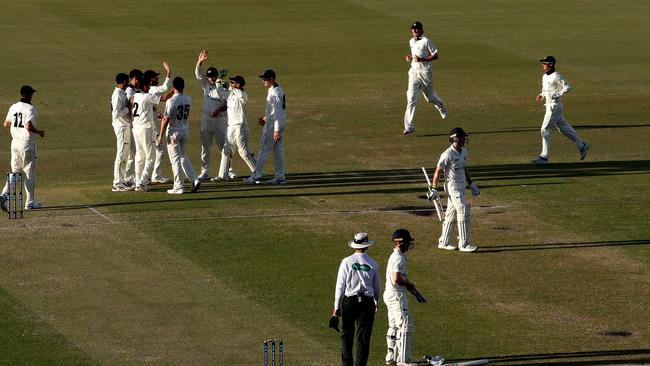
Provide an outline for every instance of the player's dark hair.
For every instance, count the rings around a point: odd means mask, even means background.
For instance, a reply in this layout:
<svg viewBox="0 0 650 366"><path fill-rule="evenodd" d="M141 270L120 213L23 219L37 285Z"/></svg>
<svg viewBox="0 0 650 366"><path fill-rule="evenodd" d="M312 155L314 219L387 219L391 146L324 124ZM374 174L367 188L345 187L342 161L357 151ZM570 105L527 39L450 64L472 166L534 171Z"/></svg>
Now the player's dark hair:
<svg viewBox="0 0 650 366"><path fill-rule="evenodd" d="M123 73L118 73L115 78L116 84L121 84L129 81L129 77L127 74Z"/></svg>
<svg viewBox="0 0 650 366"><path fill-rule="evenodd" d="M175 89L181 92L184 90L185 83L183 78L178 76L174 78L172 84L174 88Z"/></svg>

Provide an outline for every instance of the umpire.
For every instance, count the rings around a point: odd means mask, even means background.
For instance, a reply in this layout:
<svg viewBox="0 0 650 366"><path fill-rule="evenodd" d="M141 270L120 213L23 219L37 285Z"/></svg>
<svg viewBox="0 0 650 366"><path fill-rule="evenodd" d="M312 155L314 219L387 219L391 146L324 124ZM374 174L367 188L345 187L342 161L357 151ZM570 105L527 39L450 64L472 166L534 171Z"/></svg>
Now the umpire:
<svg viewBox="0 0 650 366"><path fill-rule="evenodd" d="M338 331L339 317L342 317L341 345L342 349L342 366L366 366L368 358L371 336L375 314L379 303L380 279L380 270L376 261L369 257L366 251L375 242L368 239L368 234L364 232L355 234L354 239L348 243L349 248L355 249L355 253L343 259L340 264L336 286L333 316L330 321L330 326ZM356 329L356 363L353 356L353 343Z"/></svg>

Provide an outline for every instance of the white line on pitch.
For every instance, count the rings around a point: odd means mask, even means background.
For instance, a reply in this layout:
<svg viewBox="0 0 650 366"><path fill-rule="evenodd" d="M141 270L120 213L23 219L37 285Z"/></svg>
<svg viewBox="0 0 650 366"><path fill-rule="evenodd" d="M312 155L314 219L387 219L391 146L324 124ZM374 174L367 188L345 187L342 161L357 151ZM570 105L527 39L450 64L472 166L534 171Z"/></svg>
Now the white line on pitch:
<svg viewBox="0 0 650 366"><path fill-rule="evenodd" d="M105 215L101 213L91 206L85 206L89 209L96 214L100 216L110 223L112 224L116 224L117 222L114 221Z"/></svg>

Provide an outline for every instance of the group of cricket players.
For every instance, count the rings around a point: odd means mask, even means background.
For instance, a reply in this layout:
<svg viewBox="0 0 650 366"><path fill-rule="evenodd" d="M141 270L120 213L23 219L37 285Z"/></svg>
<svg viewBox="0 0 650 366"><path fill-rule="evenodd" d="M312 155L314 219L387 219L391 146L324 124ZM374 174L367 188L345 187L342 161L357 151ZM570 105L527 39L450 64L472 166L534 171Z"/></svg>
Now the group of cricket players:
<svg viewBox="0 0 650 366"><path fill-rule="evenodd" d="M356 252L343 259L339 267L335 293L334 310L330 322L330 327L341 332L341 365L346 366L365 366L367 362L374 316L379 304L379 265L365 253L374 242L368 239L367 233L362 232L355 235L354 240L347 244ZM480 195L480 189L472 179L467 168L468 153L464 146L470 136L461 126L450 129L448 137L451 144L439 157L432 180L427 176L429 187L427 198L436 204L436 210L443 211L438 190L439 181L444 180L443 188L447 198L446 212L437 212L443 222L438 244L438 249L473 253L478 248L471 242L470 227L470 205L465 196L468 186L473 196ZM408 305L407 292L413 293L418 302L426 302L426 298L419 293L408 277L406 254L414 240L406 229L399 229L393 233L394 251L387 264L385 288L383 298L388 311L387 352L385 358L386 365L409 366L423 363L441 365L445 360L439 356L426 361L415 360L411 353L413 318ZM450 116L441 97L437 95L433 87L431 63L439 58L437 48L431 40L424 36L422 22L413 22L410 29L412 37L409 41L410 52L405 56L405 61L409 63L407 101L402 134L406 136L416 132L413 121L418 97L421 93L427 102L433 105L444 121ZM546 110L541 129L542 149L540 156L530 161L536 165L548 164L552 130L557 129L577 146L580 160L584 160L590 147L588 143L581 139L565 117L561 97L572 88L564 77L555 70L556 60L552 55L539 60L543 72L541 92L536 96L536 102L544 102ZM451 242L457 229L458 245ZM480 360L472 364L484 364L487 360ZM342 318L342 329L339 330L339 318ZM356 352L353 352L353 344L356 339Z"/></svg>
<svg viewBox="0 0 650 366"><path fill-rule="evenodd" d="M173 187L166 192L172 194L184 194L184 180L191 182L190 192L197 192L203 181L226 181L236 178L231 168L233 152L237 151L251 172L250 176L242 181L251 184L285 184L283 149L286 104L283 88L277 83L274 70L266 70L260 77L267 92L265 115L257 120L263 128L257 159L250 147L247 116L248 106L248 96L245 90L246 80L239 75L224 80L228 70L209 67L205 72L202 65L208 58L208 51L200 50L195 70L195 76L203 91L203 112L201 116L201 173L197 174L187 156L188 135L191 98L184 93L185 81L180 75L172 79L169 64L163 62L166 73L164 84L159 85L158 73L152 70L142 71L135 69L128 74L120 73L115 77L116 85L112 97L112 124L115 132L117 149L114 165L113 192L135 191L148 192L152 183L167 183L168 179L160 174L161 161L167 152L171 164L173 176ZM210 178L211 151L213 140L222 156L218 174ZM272 151L275 161L275 178L264 181L263 166ZM161 114L157 109L161 102L166 103Z"/></svg>

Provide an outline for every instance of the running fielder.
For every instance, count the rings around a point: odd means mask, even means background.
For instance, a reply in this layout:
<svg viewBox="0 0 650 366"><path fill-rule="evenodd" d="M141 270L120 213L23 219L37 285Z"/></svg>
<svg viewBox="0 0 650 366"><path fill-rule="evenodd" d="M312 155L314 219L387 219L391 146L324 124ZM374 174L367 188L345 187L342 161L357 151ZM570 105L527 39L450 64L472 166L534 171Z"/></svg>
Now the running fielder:
<svg viewBox="0 0 650 366"><path fill-rule="evenodd" d="M405 60L411 65L408 75L407 103L404 120L404 129L403 134L406 135L415 132L413 121L418 97L421 91L427 102L432 103L439 112L442 119L446 119L448 114L442 100L436 93L433 86L431 66L431 62L439 58L437 49L431 40L423 36L423 28L421 22L417 21L411 25L411 33L413 36L409 42L411 52L405 56Z"/></svg>
<svg viewBox="0 0 650 366"><path fill-rule="evenodd" d="M467 150L463 148L469 135L461 128L457 127L450 130L449 139L452 145L440 155L432 182L434 195L437 195L437 184L443 173L445 178L444 189L447 195L447 208L442 226L442 231L437 248L449 250L457 249L451 242L455 224L457 224L459 235L458 249L463 252L473 252L478 248L470 243L470 206L465 197L466 187L468 183L474 196L479 195L480 191L477 185L473 182L469 173L466 168Z"/></svg>
<svg viewBox="0 0 650 366"><path fill-rule="evenodd" d="M545 101L546 111L541 128L542 144L542 150L540 155L537 159L533 159L531 162L538 165L548 164L549 150L551 143L553 129L556 128L565 136L575 143L579 150L580 156L580 160L584 160L587 154L590 145L581 139L575 130L566 119L563 113L564 107L560 98L572 89L567 80L560 73L555 70L556 59L552 56L548 56L540 60L544 73L542 77L542 90L536 98L538 102Z"/></svg>

